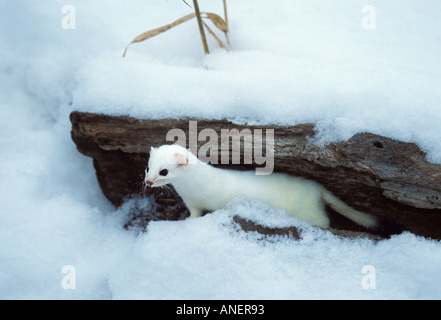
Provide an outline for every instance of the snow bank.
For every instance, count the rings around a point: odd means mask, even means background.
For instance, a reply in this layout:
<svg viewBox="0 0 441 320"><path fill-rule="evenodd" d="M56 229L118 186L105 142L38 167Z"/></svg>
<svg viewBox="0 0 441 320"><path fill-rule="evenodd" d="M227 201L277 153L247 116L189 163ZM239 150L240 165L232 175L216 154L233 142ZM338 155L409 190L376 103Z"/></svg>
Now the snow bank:
<svg viewBox="0 0 441 320"><path fill-rule="evenodd" d="M112 257L111 261L118 260L108 272L107 287L114 299L342 299L381 299L385 298L402 299L429 299L439 296L440 290L436 284L439 277L438 267L441 262L441 249L439 243L425 240L410 234L404 234L387 241L376 244L370 240L342 240L329 233L315 229L264 204L236 199L227 208L201 218L184 221L159 221L149 223L148 232L139 235L118 259ZM240 231L231 218L235 215L254 220L265 226L295 226L302 229L302 239L298 241L285 237L263 237L259 234ZM367 273L362 272L365 265L375 269L375 289L367 289L363 283ZM122 210L120 215L128 214Z"/></svg>
<svg viewBox="0 0 441 320"><path fill-rule="evenodd" d="M24 1L0 1L0 38L2 42L0 73L0 294L1 299L108 299L112 298L191 299L293 299L298 298L437 299L441 297L440 281L441 245L437 242L406 234L376 244L368 240L345 240L312 228L261 203L236 200L226 208L197 220L152 222L145 233L122 228L130 214L131 202L116 211L101 194L91 160L78 153L70 138L69 112L74 109L148 117L227 117L236 121L291 124L302 122L317 122L321 143L345 138L358 131L367 130L418 143L428 152L433 161L440 162L439 129L439 63L435 52L439 51L439 4L435 1L425 1L416 5L404 1L372 2L377 9L377 29L371 31L360 28L362 1L312 1L255 3L250 0L230 3L232 52L216 50L209 56L203 55L195 24L188 23L141 44L130 46L126 59L120 57L125 46L138 33L170 22L190 11L183 3L136 0L128 2L113 0L103 4L75 0L77 30L66 30L61 27L63 1L37 2ZM251 218L269 226L297 226L305 230L300 241L281 237L267 238L238 230L232 220L233 215ZM366 289L362 269L366 265L375 269L375 289ZM68 273L61 273L65 265L75 269L75 289L62 288ZM221 4L199 0L205 11L221 12ZM144 208L154 216L154 205L145 198Z"/></svg>

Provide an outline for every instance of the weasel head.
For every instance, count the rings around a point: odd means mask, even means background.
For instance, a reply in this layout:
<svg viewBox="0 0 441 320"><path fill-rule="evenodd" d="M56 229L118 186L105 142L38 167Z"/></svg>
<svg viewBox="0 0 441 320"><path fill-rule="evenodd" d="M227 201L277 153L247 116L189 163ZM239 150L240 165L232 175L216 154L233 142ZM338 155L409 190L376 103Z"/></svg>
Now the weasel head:
<svg viewBox="0 0 441 320"><path fill-rule="evenodd" d="M182 147L177 145L163 145L157 148L151 147L148 165L145 171L145 179L144 181L146 186L157 187L172 183L184 175L188 167L192 155L189 151Z"/></svg>

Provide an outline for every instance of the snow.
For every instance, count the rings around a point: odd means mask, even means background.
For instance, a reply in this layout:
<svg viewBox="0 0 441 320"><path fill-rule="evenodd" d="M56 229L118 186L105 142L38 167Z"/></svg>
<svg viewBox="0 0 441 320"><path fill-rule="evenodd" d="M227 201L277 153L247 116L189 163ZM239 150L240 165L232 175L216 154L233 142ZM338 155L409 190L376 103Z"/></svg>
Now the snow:
<svg viewBox="0 0 441 320"><path fill-rule="evenodd" d="M154 217L155 207L150 198L130 200L119 209L114 209L100 192L91 160L78 153L70 137L69 113L73 110L122 114L146 118L180 117L227 118L237 122L276 124L317 123L318 143L323 144L348 138L357 132L368 131L419 144L433 163L441 163L440 124L440 1L370 1L376 9L376 30L361 28L363 1L276 1L256 3L248 0L229 3L231 51L216 49L216 43L210 38L211 55L204 56L195 21L188 22L156 37L129 47L126 58L121 57L125 47L139 33L167 24L192 11L180 1L109 0L104 4L81 0L69 1L76 11L76 30L62 29L64 1L4 1L0 2L0 39L2 43L0 73L0 276L0 299L383 299L441 299L440 279L441 247L439 242L406 233L381 242L342 239L311 227L261 203L236 199L226 208L200 218L182 221L153 221L145 232L123 229L133 205L141 206ZM297 226L304 231L299 241L284 237L267 238L238 230L232 218L235 214L269 226ZM74 266L76 289L63 288L63 266ZM222 13L222 1L199 0L201 10ZM375 289L365 288L363 280L370 274L361 272L366 265L375 269Z"/></svg>

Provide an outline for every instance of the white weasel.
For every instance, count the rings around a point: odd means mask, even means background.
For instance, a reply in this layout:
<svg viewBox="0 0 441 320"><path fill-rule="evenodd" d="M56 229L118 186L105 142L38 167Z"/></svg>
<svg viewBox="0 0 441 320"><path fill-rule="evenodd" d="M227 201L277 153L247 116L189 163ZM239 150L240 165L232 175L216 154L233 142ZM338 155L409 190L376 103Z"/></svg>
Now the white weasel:
<svg viewBox="0 0 441 320"><path fill-rule="evenodd" d="M231 200L238 195L246 198L260 200L276 208L285 209L288 215L293 216L322 228L328 228L330 223L329 219L325 211L325 204L329 205L332 209L355 222L367 228L377 228L377 219L370 215L358 211L348 206L321 185L313 181L278 173L273 173L269 175L255 175L254 171L241 171L216 168L199 160L189 151L179 145L164 145L157 148L151 148L149 163L146 169L145 184L151 187L159 187L171 183L190 211L190 217L199 217L204 210L213 211L223 208Z"/></svg>

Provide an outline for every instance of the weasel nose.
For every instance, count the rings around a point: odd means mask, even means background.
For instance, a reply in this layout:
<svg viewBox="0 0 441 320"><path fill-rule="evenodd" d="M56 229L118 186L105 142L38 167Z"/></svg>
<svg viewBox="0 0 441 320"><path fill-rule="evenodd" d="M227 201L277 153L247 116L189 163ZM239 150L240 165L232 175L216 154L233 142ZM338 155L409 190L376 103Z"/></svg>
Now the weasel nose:
<svg viewBox="0 0 441 320"><path fill-rule="evenodd" d="M148 186L152 186L154 182L152 181L154 180L148 179L147 178L146 183Z"/></svg>

